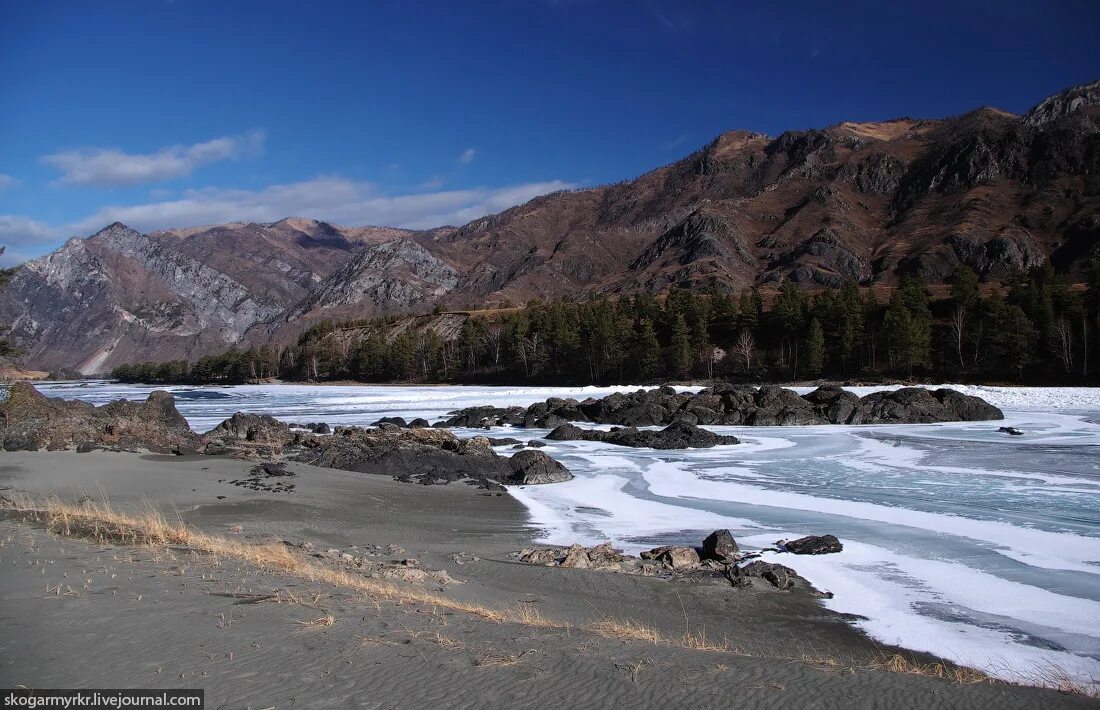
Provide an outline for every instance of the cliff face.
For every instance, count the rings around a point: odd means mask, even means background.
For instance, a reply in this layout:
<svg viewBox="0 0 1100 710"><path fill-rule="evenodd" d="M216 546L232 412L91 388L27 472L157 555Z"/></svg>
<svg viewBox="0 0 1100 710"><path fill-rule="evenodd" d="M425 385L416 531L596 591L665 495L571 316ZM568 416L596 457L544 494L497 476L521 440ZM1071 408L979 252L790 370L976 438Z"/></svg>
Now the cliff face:
<svg viewBox="0 0 1100 710"><path fill-rule="evenodd" d="M28 350L27 365L42 369L74 366L93 373L126 361L194 357L235 344L288 340L315 320L426 311L436 304L479 308L534 298L664 290L673 285L702 286L715 281L732 288L792 281L814 287L892 281L907 273L941 281L962 264L989 280L1050 260L1073 275L1100 243L1100 90L1099 81L1050 96L1021 117L987 107L945 120L899 119L874 123L841 123L821 130L791 131L776 137L741 131L727 132L684 159L621 184L545 196L463 226L415 233L397 229L340 227L309 220L178 229L143 235L118 223L21 267L0 299L0 317L14 324L12 338Z"/></svg>

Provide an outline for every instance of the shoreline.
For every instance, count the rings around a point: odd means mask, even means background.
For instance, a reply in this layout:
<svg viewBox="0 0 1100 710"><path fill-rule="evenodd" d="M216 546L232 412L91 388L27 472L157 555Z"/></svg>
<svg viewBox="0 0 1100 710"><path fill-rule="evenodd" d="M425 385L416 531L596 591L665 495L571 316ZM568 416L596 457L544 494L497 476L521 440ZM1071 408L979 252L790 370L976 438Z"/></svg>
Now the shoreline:
<svg viewBox="0 0 1100 710"><path fill-rule="evenodd" d="M876 693L958 692L990 707L1026 706L1037 699L1071 706L1084 699L1013 685L961 685L910 673L896 673L870 667L885 651L840 614L825 609L807 586L789 593L768 589L737 590L723 584L674 582L598 571L538 567L515 562L509 554L531 544L535 535L522 502L510 496L487 494L466 486L412 486L373 476L292 464L298 489L290 494L256 493L231 485L252 463L220 457L182 457L119 453L26 452L1 455L0 484L38 496L55 495L74 502L81 494L108 499L116 510L139 510L153 499L170 520L175 514L199 530L223 534L240 526L241 541L281 540L339 548L399 545L424 568L444 570L459 583L445 585L444 595L456 602L537 609L539 616L579 629L607 619L633 621L672 637L695 633L745 651L709 661L728 666L723 682L756 678L770 666L786 690L794 681L812 696L836 693L838 702L855 687ZM225 614L229 607L221 597L189 597L188 582L204 586L190 574L154 572L152 578L180 585L180 602L163 590L128 595L125 584L111 580L115 593L96 592L96 583L61 600L42 597L42 565L30 565L29 574L38 575L33 594L24 573L6 572L0 584L19 612L19 626L41 638L62 632L56 625L72 623L74 613L94 626L113 621L120 592L130 608L146 595L173 612L153 626L136 625L131 633L170 665L193 653L171 640L189 634L174 617ZM4 679L26 685L109 683L133 686L151 682L147 677L76 662L83 645L32 643L28 647L6 633ZM612 662L624 648L680 673L698 665L698 649L674 648L636 640L595 639L561 648L561 664ZM66 557L51 560L47 577L83 578L77 568L87 555L134 556L131 552L65 540L8 520L8 546L0 549L0 557L17 554L13 540L30 533L38 550L57 544ZM309 641L326 663L335 662L359 620L376 616L390 631L410 610L388 610L341 597L340 610L329 642ZM461 625L468 646L499 647L517 633L533 635L527 644L542 649L562 643L560 632L506 629L457 614L446 617L448 625ZM229 585L249 591L263 578L243 568L208 570L196 558L189 563ZM140 590L148 561L136 564L127 582ZM838 684L831 664L855 668L853 680ZM668 691L650 690L653 707L673 700ZM211 691L236 699L234 680ZM934 662L927 654L899 652L913 663ZM597 643L601 650L577 654L580 643ZM465 666L449 670L462 678L476 672ZM258 644L272 648L257 626ZM649 686L635 678L630 690ZM15 558L6 566L19 569ZM547 675L565 671L555 666ZM525 662L514 667L526 673Z"/></svg>

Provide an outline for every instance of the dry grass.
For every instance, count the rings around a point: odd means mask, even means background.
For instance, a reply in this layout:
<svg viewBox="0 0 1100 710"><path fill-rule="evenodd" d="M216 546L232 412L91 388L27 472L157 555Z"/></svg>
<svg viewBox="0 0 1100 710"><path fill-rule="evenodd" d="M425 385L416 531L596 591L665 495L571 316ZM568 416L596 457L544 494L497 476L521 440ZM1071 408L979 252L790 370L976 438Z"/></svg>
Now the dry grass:
<svg viewBox="0 0 1100 710"><path fill-rule="evenodd" d="M680 640L680 646L695 650L726 653L747 657L753 655L742 648L731 645L727 639L723 639L720 643L708 638L705 628L695 632L689 631L684 633Z"/></svg>
<svg viewBox="0 0 1100 710"><path fill-rule="evenodd" d="M656 629L636 621L605 618L598 621L587 624L583 628L604 637L625 640L649 642L656 644L663 642L667 642Z"/></svg>
<svg viewBox="0 0 1100 710"><path fill-rule="evenodd" d="M1000 681L978 670L945 662L936 662L924 664L916 663L900 654L885 655L881 658L872 663L872 667L897 673L910 674L947 679L955 683L966 684L992 684Z"/></svg>
<svg viewBox="0 0 1100 710"><path fill-rule="evenodd" d="M1032 683L1039 686L1052 688L1066 694L1075 695L1096 699L1100 699L1100 683L1094 679L1093 684L1086 684L1075 678L1064 668L1054 665L1048 665L1037 668L1030 679Z"/></svg>
<svg viewBox="0 0 1100 710"><path fill-rule="evenodd" d="M310 581L360 593L377 606L381 600L399 605L421 605L458 612L496 623L514 623L532 627L570 629L572 625L545 618L528 603L504 610L450 599L438 594L368 578L344 570L327 567L295 554L282 543L259 544L198 531L179 521L168 521L151 505L137 515L115 512L109 505L84 499L80 504L66 503L53 498L40 502L23 499L3 499L3 506L45 526L49 531L59 535L90 540L100 544L134 545L176 549L244 563L262 570L287 574ZM666 637L656 629L640 622L607 617L580 627L601 637L658 644L693 650L747 656L756 655L727 643L710 640L704 631L686 632L679 638ZM1003 682L975 669L944 662L917 663L900 654L884 654L868 666L842 664L834 659L819 656L779 659L854 671L864 668L939 678L962 684L989 684ZM1097 690L1073 678L1066 670L1051 666L1036 673L1029 684L1095 698ZM239 603L286 602L316 608L317 597L311 603L288 594L241 595ZM513 665L533 651L484 658L478 665ZM327 628L335 622L333 614L326 612L313 619L295 621L305 629ZM70 588L48 585L47 594L54 597L78 593ZM463 649L461 643L438 635L435 642L446 648Z"/></svg>

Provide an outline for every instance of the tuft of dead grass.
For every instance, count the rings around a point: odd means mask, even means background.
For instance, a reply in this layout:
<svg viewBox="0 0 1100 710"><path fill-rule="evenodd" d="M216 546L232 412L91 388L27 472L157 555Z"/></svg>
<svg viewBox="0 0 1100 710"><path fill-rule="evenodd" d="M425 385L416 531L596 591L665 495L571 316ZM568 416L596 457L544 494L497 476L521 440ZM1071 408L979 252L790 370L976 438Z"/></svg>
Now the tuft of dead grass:
<svg viewBox="0 0 1100 710"><path fill-rule="evenodd" d="M585 625L583 628L604 637L626 640L649 642L656 644L665 640L656 629L643 623L631 620L622 620L610 618L605 618Z"/></svg>
<svg viewBox="0 0 1100 710"><path fill-rule="evenodd" d="M897 653L888 655L885 654L870 665L874 668L897 673L918 675L946 679L954 683L967 684L992 684L1000 681L979 670L946 662L917 663L902 655Z"/></svg>

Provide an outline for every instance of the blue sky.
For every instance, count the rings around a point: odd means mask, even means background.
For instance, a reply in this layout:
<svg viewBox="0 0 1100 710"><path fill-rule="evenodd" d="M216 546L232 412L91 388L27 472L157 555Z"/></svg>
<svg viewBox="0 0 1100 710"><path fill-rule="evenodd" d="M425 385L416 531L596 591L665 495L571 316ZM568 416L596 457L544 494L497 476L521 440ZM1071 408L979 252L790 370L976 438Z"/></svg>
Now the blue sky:
<svg viewBox="0 0 1100 710"><path fill-rule="evenodd" d="M5 264L30 258L118 219L144 230L237 220L271 221L290 214L339 223L421 227L464 222L551 190L619 181L682 157L726 129L743 128L775 134L788 130L900 116L941 117L989 104L1019 113L1052 92L1100 77L1100 3L1095 1L809 2L526 0L358 2L139 1L71 2L0 0L0 243L8 247Z"/></svg>

